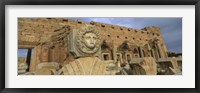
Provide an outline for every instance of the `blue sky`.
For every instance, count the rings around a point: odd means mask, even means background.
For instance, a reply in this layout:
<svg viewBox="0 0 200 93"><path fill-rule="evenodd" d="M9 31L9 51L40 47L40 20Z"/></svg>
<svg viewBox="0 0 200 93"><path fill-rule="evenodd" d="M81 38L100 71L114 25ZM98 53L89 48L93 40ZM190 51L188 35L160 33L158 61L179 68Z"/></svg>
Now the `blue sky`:
<svg viewBox="0 0 200 93"><path fill-rule="evenodd" d="M68 19L75 20L81 20L85 22L95 21L98 22L123 26L131 28L141 29L148 26L155 26L160 28L166 45L169 52L170 51L176 52L178 53L182 53L182 18L93 18L89 17L87 18L83 17L85 18L70 18ZM27 53L24 53L28 50L18 50L18 56L23 56Z"/></svg>

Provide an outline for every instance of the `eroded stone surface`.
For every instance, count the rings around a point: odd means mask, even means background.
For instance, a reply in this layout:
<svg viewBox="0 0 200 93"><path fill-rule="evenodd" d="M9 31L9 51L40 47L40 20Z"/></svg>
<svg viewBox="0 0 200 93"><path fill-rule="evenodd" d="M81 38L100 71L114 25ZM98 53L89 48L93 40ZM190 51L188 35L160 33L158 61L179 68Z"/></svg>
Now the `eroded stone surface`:
<svg viewBox="0 0 200 93"><path fill-rule="evenodd" d="M28 66L26 62L26 58L20 57L18 59L18 74L22 74L28 72L26 71L28 67Z"/></svg>
<svg viewBox="0 0 200 93"><path fill-rule="evenodd" d="M76 60L68 64L64 65L62 69L61 69L64 75L104 75L106 70L106 64L98 58L96 57L84 57L82 58L76 59Z"/></svg>
<svg viewBox="0 0 200 93"><path fill-rule="evenodd" d="M60 70L60 65L56 62L50 62L46 63L42 63L38 64L37 68L35 72L36 75L57 75L58 73L59 68Z"/></svg>
<svg viewBox="0 0 200 93"><path fill-rule="evenodd" d="M150 57L145 57L147 58L139 58L134 60L130 63L132 71L133 71L133 74L137 74L148 75L156 75L157 73L157 67L156 60L154 58Z"/></svg>
<svg viewBox="0 0 200 93"><path fill-rule="evenodd" d="M95 56L99 56L100 54L101 49L100 51L101 46L100 48L101 40L99 34L95 28L96 27L89 25L87 25L77 29L73 29L69 34L68 39L68 47L69 53L71 53L75 58L80 57Z"/></svg>

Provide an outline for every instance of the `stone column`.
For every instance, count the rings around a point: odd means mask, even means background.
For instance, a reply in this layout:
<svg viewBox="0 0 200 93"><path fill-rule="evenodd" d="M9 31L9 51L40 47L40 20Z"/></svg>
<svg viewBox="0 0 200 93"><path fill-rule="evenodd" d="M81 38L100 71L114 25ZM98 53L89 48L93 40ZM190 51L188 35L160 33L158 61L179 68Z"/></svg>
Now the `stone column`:
<svg viewBox="0 0 200 93"><path fill-rule="evenodd" d="M64 50L60 50L60 47L57 45L55 45L53 57L54 59L54 61L59 62L60 62L60 57L59 59L60 55L60 51L66 51Z"/></svg>
<svg viewBox="0 0 200 93"><path fill-rule="evenodd" d="M42 46L42 58L41 62L48 62L49 60L49 47L47 46Z"/></svg>
<svg viewBox="0 0 200 93"><path fill-rule="evenodd" d="M30 72L34 72L36 69L37 63L38 65L41 61L41 46L36 46L35 48L34 46L33 58L30 63L30 68L29 66L30 69L29 70Z"/></svg>
<svg viewBox="0 0 200 93"><path fill-rule="evenodd" d="M155 55L154 50L152 48L151 53L152 57L156 58Z"/></svg>
<svg viewBox="0 0 200 93"><path fill-rule="evenodd" d="M141 57L142 59L144 56L144 55L141 47L139 47L139 49Z"/></svg>
<svg viewBox="0 0 200 93"><path fill-rule="evenodd" d="M158 49L158 44L155 44L155 47L157 48L155 48L157 56L159 57L157 58L161 58L160 51L159 47Z"/></svg>
<svg viewBox="0 0 200 93"><path fill-rule="evenodd" d="M166 53L166 48L163 46L165 45L161 46L161 48L163 51L164 57L167 58L168 56L167 51Z"/></svg>
<svg viewBox="0 0 200 93"><path fill-rule="evenodd" d="M159 55L157 47L154 49L153 48L154 54L156 59L160 58Z"/></svg>
<svg viewBox="0 0 200 93"><path fill-rule="evenodd" d="M116 54L117 48L114 44L113 46L113 50L112 53L113 51L113 56L114 62L117 62L117 55Z"/></svg>
<svg viewBox="0 0 200 93"><path fill-rule="evenodd" d="M160 58L164 58L163 50L161 48L160 44L157 44L158 51L160 55Z"/></svg>

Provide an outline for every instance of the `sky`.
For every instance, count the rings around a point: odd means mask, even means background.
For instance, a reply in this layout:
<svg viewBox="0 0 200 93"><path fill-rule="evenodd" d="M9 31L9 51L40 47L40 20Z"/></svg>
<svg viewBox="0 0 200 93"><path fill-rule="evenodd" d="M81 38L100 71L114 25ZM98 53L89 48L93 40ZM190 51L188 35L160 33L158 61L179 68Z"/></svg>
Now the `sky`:
<svg viewBox="0 0 200 93"><path fill-rule="evenodd" d="M87 17L89 18L83 17L85 18L70 18L68 19L75 20L82 20L84 22L88 22L92 21L99 22L103 23L116 25L128 27L130 28L141 29L148 26L155 26L160 28L168 51L179 53L182 53L182 18L115 18L117 17L113 18L95 18ZM18 56L26 56L27 50L18 49Z"/></svg>

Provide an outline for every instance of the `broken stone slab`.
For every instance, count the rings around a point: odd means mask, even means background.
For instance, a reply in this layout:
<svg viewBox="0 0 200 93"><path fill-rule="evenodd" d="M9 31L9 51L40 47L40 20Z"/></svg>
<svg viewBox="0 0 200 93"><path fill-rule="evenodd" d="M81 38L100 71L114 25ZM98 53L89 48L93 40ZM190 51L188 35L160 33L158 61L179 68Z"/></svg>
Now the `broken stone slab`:
<svg viewBox="0 0 200 93"><path fill-rule="evenodd" d="M107 60L103 62L107 63L106 64L106 75L115 75L120 72L120 67L119 69L116 63L114 63L114 60Z"/></svg>
<svg viewBox="0 0 200 93"><path fill-rule="evenodd" d="M165 70L165 72L159 72L158 70L158 73L164 74L168 74L172 75L178 73L182 72L181 71L182 66L180 66L178 65L178 61L181 61L182 63L182 58L170 57L168 58L160 58L157 60L158 68L163 69L161 70Z"/></svg>
<svg viewBox="0 0 200 93"><path fill-rule="evenodd" d="M60 64L57 62L44 62L46 63L41 63L37 65L37 69L47 68L50 69L54 69L59 70L60 68Z"/></svg>
<svg viewBox="0 0 200 93"><path fill-rule="evenodd" d="M20 75L21 74L26 73L26 70L18 70L18 74Z"/></svg>
<svg viewBox="0 0 200 93"><path fill-rule="evenodd" d="M33 72L28 72L24 73L19 75L35 75L35 73Z"/></svg>
<svg viewBox="0 0 200 93"><path fill-rule="evenodd" d="M42 63L38 64L36 68L35 75L57 75L58 71L61 67L60 68L61 65L59 63L55 62L45 62L47 63Z"/></svg>
<svg viewBox="0 0 200 93"><path fill-rule="evenodd" d="M133 58L131 62L130 60L130 64L135 63L140 63L145 59L141 58Z"/></svg>
<svg viewBox="0 0 200 93"><path fill-rule="evenodd" d="M131 69L134 70L134 69L133 65L137 65L141 68L136 70L143 70L146 72L142 74L149 75L156 75L157 73L157 67L156 60L152 57L145 57L143 58L134 58L130 63ZM140 73L143 71L136 71Z"/></svg>
<svg viewBox="0 0 200 93"><path fill-rule="evenodd" d="M178 74L177 70L176 70L171 67L168 68L172 71L172 73L176 74L177 72Z"/></svg>
<svg viewBox="0 0 200 93"><path fill-rule="evenodd" d="M26 71L28 67L28 65L26 63L26 58L24 57L19 57L18 60L18 75L25 73L26 73Z"/></svg>
<svg viewBox="0 0 200 93"><path fill-rule="evenodd" d="M29 66L25 63L19 63L18 66L18 70L26 70L28 67Z"/></svg>
<svg viewBox="0 0 200 93"><path fill-rule="evenodd" d="M182 57L177 57L177 61L178 67L181 73L182 71Z"/></svg>
<svg viewBox="0 0 200 93"><path fill-rule="evenodd" d="M54 73L55 69L41 68L42 69L38 69L35 71L35 75L55 75L56 74L55 71Z"/></svg>
<svg viewBox="0 0 200 93"><path fill-rule="evenodd" d="M26 61L26 57L19 57L18 59L18 63L25 63Z"/></svg>

